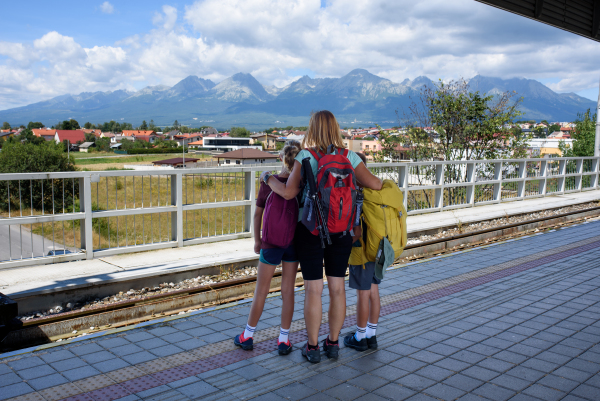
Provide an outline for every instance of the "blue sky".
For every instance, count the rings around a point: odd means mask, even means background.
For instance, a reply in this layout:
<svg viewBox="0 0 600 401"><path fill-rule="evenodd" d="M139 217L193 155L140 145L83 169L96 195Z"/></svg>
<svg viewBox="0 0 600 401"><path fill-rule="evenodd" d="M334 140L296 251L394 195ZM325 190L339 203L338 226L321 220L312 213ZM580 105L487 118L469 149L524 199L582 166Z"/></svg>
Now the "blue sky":
<svg viewBox="0 0 600 401"><path fill-rule="evenodd" d="M24 2L1 2L0 13L3 17L3 32L0 38L0 109L20 106L67 93L75 94L86 91L138 90L148 85L172 85L191 74L217 82L238 72L252 73L262 84L282 87L303 75L314 77L339 77L356 68L364 68L375 74L398 82L424 75L432 79L469 78L477 74L504 78L521 77L536 79L558 92L574 92L593 100L598 98L600 44L554 28L469 0L395 0L194 0L175 2L148 0L109 1L32 0Z"/></svg>

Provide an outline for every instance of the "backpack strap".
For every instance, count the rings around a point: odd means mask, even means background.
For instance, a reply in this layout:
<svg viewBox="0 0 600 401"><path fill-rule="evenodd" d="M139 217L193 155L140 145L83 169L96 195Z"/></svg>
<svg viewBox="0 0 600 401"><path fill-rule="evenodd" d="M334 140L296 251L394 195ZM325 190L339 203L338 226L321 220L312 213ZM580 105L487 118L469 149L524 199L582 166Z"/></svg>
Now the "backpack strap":
<svg viewBox="0 0 600 401"><path fill-rule="evenodd" d="M317 163L323 155L322 154L322 153L317 151L313 148L307 148L309 149L305 149L317 160Z"/></svg>
<svg viewBox="0 0 600 401"><path fill-rule="evenodd" d="M348 149L343 148L339 148L341 149L338 149L338 154L340 154L346 157L348 157L349 152Z"/></svg>

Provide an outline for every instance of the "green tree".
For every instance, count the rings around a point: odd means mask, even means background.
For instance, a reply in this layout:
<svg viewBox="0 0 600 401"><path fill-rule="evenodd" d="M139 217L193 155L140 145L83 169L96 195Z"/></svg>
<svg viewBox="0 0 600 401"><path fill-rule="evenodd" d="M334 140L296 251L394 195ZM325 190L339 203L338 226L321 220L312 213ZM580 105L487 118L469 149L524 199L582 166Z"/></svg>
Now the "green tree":
<svg viewBox="0 0 600 401"><path fill-rule="evenodd" d="M96 136L92 133L86 133L84 134L85 140L85 142L96 142Z"/></svg>
<svg viewBox="0 0 600 401"><path fill-rule="evenodd" d="M3 149L0 153L0 173L23 173L76 171L72 158L68 158L64 152L61 144L57 144L53 141L44 141L38 144L16 141L11 141L4 144ZM6 181L0 183L0 193L11 195L0 198L0 209L4 210L8 209L9 201L12 209L20 207L19 195L24 202L23 207L31 207L39 211L43 205L46 210L51 210L53 206L56 212L62 212L62 189L65 191L65 205L72 205L74 196L77 192L77 181L75 185L75 192L73 192L73 185L66 185L62 188L63 179L53 180L34 180L32 185L22 185L20 195L15 182L10 184ZM53 188L61 192L61 197L54 197L54 206L52 195Z"/></svg>
<svg viewBox="0 0 600 401"><path fill-rule="evenodd" d="M250 131L243 127L232 127L230 131L230 136L235 137L250 137Z"/></svg>
<svg viewBox="0 0 600 401"><path fill-rule="evenodd" d="M148 125L144 119L142 123L139 127L140 130L148 130Z"/></svg>
<svg viewBox="0 0 600 401"><path fill-rule="evenodd" d="M44 127L43 123L39 122L32 122L30 121L27 126L27 129L37 129L44 128Z"/></svg>
<svg viewBox="0 0 600 401"><path fill-rule="evenodd" d="M153 131L156 132L157 128L153 120L154 119L151 119L149 125L148 124L148 129Z"/></svg>
<svg viewBox="0 0 600 401"><path fill-rule="evenodd" d="M110 144L110 138L97 138L95 142L96 146L95 150L100 152L101 151L105 152L110 151L111 142Z"/></svg>
<svg viewBox="0 0 600 401"><path fill-rule="evenodd" d="M4 122L2 126L2 130L10 130L11 128L10 124L8 122Z"/></svg>
<svg viewBox="0 0 600 401"><path fill-rule="evenodd" d="M557 131L560 131L560 125L556 124L552 124L548 129L548 133L550 134Z"/></svg>
<svg viewBox="0 0 600 401"><path fill-rule="evenodd" d="M84 125L85 130L86 129L90 129L92 128L92 124L90 122L86 122Z"/></svg>
<svg viewBox="0 0 600 401"><path fill-rule="evenodd" d="M19 135L17 140L20 142L26 143L30 143L36 145L42 144L43 143L47 141L44 138L35 136L31 130L30 129L26 129L22 131L21 131L20 135Z"/></svg>
<svg viewBox="0 0 600 401"><path fill-rule="evenodd" d="M173 128L174 130L178 130L180 127L180 123L179 125L178 120L175 120L173 124Z"/></svg>
<svg viewBox="0 0 600 401"><path fill-rule="evenodd" d="M596 114L591 115L591 111L589 108L584 114L578 113L578 118L575 122L576 126L572 134L573 146L571 147L563 141L559 141L559 148L561 151L563 157L579 157L594 156L595 136L595 130Z"/></svg>
<svg viewBox="0 0 600 401"><path fill-rule="evenodd" d="M76 120L72 119L68 120L66 120L59 124L61 126L56 128L58 129L63 130L73 130L80 129L80 125L79 124Z"/></svg>

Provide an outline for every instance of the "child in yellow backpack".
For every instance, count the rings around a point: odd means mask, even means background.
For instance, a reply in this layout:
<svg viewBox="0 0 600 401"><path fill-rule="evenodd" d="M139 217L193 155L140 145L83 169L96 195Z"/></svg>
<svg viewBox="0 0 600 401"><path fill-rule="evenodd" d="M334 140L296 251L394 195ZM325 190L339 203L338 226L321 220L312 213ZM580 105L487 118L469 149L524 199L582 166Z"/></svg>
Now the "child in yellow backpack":
<svg viewBox="0 0 600 401"><path fill-rule="evenodd" d="M353 228L353 246L349 261L349 287L357 290L357 331L353 334L349 335L344 338L344 343L346 347L350 347L360 351L377 348L376 330L380 311L380 299L378 285L382 281L375 276L375 261L369 261L365 262L365 257L361 239L363 235L366 237L366 230L363 233L361 217L359 225ZM356 152L363 161L366 167L367 160L364 154ZM357 186L362 189L359 182Z"/></svg>
<svg viewBox="0 0 600 401"><path fill-rule="evenodd" d="M379 191L364 188L362 207L360 218L360 224L353 229L353 246L349 261L349 287L357 290L357 331L353 334L344 337L344 344L359 351L377 348L376 332L380 309L380 299L378 286L384 276L386 270L402 253L407 241L406 218L406 212L403 202L403 194L394 181L385 179ZM362 158L364 154L356 153ZM366 158L362 160L366 163Z"/></svg>

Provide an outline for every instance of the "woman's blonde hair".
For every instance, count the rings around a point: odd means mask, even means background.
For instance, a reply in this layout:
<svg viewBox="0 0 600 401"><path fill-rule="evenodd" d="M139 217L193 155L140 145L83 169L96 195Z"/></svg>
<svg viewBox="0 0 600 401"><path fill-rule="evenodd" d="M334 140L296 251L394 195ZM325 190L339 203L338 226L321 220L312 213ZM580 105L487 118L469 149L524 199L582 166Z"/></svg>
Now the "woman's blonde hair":
<svg viewBox="0 0 600 401"><path fill-rule="evenodd" d="M283 170L286 172L291 173L293 169L296 155L298 154L301 149L301 145L299 141L293 140L288 140L283 148L280 152L280 157L283 162Z"/></svg>
<svg viewBox="0 0 600 401"><path fill-rule="evenodd" d="M322 152L326 152L329 145L333 145L337 148L345 148L338 123L335 117L330 111L324 110L313 113L311 116L307 133L303 141L302 146L304 148L316 148Z"/></svg>

